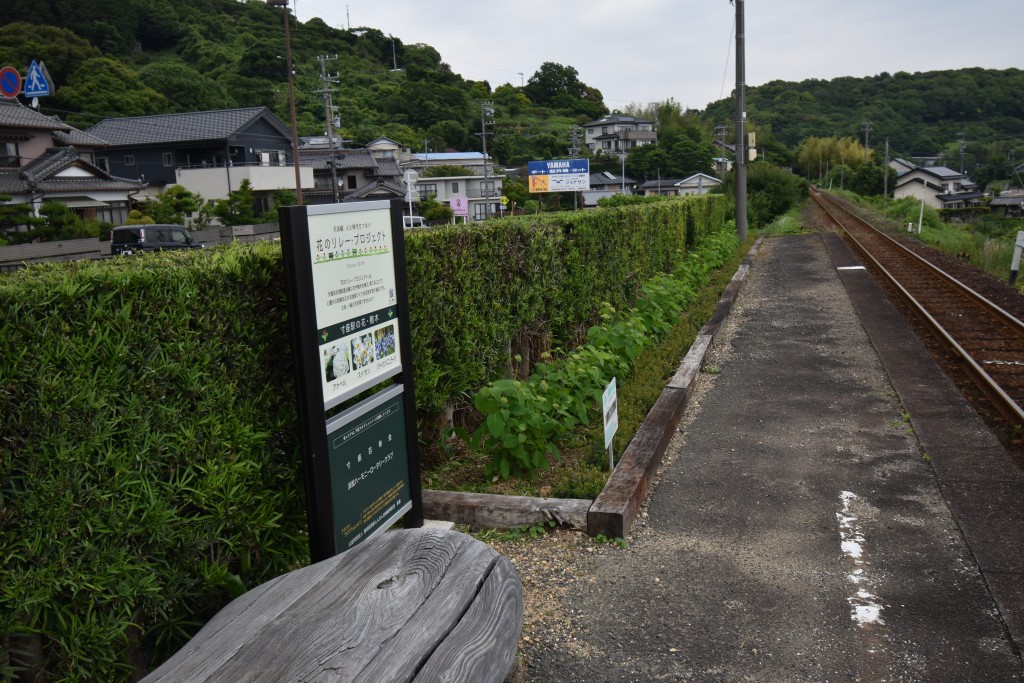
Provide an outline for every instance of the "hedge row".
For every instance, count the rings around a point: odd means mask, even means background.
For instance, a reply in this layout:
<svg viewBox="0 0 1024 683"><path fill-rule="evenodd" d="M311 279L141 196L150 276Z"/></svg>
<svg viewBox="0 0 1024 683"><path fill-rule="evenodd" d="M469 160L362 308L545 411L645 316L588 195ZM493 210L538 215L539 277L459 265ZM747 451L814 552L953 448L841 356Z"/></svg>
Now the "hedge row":
<svg viewBox="0 0 1024 683"><path fill-rule="evenodd" d="M259 243L191 253L170 253L106 261L45 264L0 277L0 523L0 679L14 674L12 666L25 665L42 680L127 680L165 659L235 594L308 561L281 255L277 244ZM437 413L507 372L515 348L571 345L595 318L601 302L628 304L649 275L670 265L679 251L725 224L721 200L701 198L655 205L497 221L489 225L426 231L408 238L411 319L418 400L424 414Z"/></svg>
<svg viewBox="0 0 1024 683"><path fill-rule="evenodd" d="M587 328L595 322L602 301L619 308L634 302L642 284L656 273L668 271L681 254L709 234L722 228L726 219L727 197L711 195L684 200L572 213L543 214L506 219L478 227L451 227L410 235L407 241L408 265L417 403L422 413L439 413L465 398L468 392L515 370L519 376L529 375L529 366L552 348L570 348L582 342ZM516 355L522 356L521 367L513 368Z"/></svg>

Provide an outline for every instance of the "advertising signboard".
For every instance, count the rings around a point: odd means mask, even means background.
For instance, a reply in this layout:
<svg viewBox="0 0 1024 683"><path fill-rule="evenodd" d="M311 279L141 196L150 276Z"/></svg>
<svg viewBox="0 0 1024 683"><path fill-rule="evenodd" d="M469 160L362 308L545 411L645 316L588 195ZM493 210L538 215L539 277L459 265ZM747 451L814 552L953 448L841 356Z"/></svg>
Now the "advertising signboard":
<svg viewBox="0 0 1024 683"><path fill-rule="evenodd" d="M345 551L390 526L405 514L407 527L422 526L423 516L416 434L416 414L408 317L402 201L394 200L280 208L279 212L287 285L292 346L296 364L296 381L311 557L315 562Z"/></svg>
<svg viewBox="0 0 1024 683"><path fill-rule="evenodd" d="M528 162L529 192L556 192L589 190L589 159L570 159L568 160L533 161Z"/></svg>

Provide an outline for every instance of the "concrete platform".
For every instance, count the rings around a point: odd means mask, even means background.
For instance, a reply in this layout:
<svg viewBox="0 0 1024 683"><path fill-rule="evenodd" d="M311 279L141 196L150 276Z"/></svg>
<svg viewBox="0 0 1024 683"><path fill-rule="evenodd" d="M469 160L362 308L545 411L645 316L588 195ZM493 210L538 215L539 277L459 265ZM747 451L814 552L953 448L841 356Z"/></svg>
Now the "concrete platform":
<svg viewBox="0 0 1024 683"><path fill-rule="evenodd" d="M530 662L529 680L625 681L1022 681L1020 646L1024 641L1024 524L1024 479L846 248L834 235L801 235L765 240L706 363L717 372L703 375L647 506L649 525L634 534L626 551L599 553L587 564L585 587L568 596L575 629L582 634L578 647Z"/></svg>

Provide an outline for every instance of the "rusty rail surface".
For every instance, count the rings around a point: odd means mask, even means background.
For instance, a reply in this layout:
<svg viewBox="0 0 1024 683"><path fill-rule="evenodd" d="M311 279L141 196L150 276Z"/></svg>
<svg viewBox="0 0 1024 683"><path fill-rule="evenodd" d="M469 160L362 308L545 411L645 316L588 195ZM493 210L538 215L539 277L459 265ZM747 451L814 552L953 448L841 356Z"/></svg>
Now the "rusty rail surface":
<svg viewBox="0 0 1024 683"><path fill-rule="evenodd" d="M825 212L838 228L842 229L855 247L899 293L915 313L931 330L937 340L955 353L964 368L992 404L1011 426L1024 424L1024 323L981 295L844 207L831 196L813 189L810 196Z"/></svg>

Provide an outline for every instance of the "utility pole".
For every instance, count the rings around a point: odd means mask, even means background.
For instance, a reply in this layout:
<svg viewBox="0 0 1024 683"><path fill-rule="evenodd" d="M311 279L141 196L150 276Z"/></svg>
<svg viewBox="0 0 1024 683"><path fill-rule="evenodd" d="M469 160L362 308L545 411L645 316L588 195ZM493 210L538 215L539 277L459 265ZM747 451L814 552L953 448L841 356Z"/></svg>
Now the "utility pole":
<svg viewBox="0 0 1024 683"><path fill-rule="evenodd" d="M883 170L884 175L883 178L884 187L883 196L883 206L887 204L888 190L888 176L890 156L889 139L886 137L885 144L885 164Z"/></svg>
<svg viewBox="0 0 1024 683"><path fill-rule="evenodd" d="M569 136L570 144L568 151L571 159L575 159L578 155L580 150L579 146L580 138L580 130L578 125L573 125L570 130ZM573 209L576 210L578 208L577 203L577 193L574 189L573 194Z"/></svg>
<svg viewBox="0 0 1024 683"><path fill-rule="evenodd" d="M481 133L477 134L482 137L484 169L484 176L485 180L482 194L485 198L485 219L490 219L490 197L491 193L489 175L487 147L487 137L490 133L487 132L487 124L493 124L492 118L494 113L494 109L493 102L487 101L481 101Z"/></svg>
<svg viewBox="0 0 1024 683"><path fill-rule="evenodd" d="M960 166L960 173L963 174L965 166L964 162L966 142L965 132L961 129L958 133L959 146Z"/></svg>
<svg viewBox="0 0 1024 683"><path fill-rule="evenodd" d="M862 122L861 126L864 133L865 144L864 161L866 164L868 160L869 142L869 134L873 127L873 122L869 120Z"/></svg>
<svg viewBox="0 0 1024 683"><path fill-rule="evenodd" d="M746 124L745 97L745 27L744 0L729 0L735 4L736 16L736 125L736 224L737 234L741 242L745 241L747 236L747 164L745 122Z"/></svg>
<svg viewBox="0 0 1024 683"><path fill-rule="evenodd" d="M335 112L331 96L331 85L338 82L338 75L330 76L327 70L327 63L337 59L337 55L332 57L320 54L317 58L320 66L321 82L322 87L319 92L323 96L325 109L326 129L330 154L328 162L331 171L332 187L332 195L334 203L339 203L339 191L336 165L337 158L333 123Z"/></svg>
<svg viewBox="0 0 1024 683"><path fill-rule="evenodd" d="M299 148L297 130L297 122L294 91L294 79L290 39L290 34L288 10L288 0L267 0L267 4L271 6L281 6L283 10L285 37L286 59L290 112L290 120L292 131L293 159L296 187L296 200L298 205L302 206L303 202L299 154Z"/></svg>

